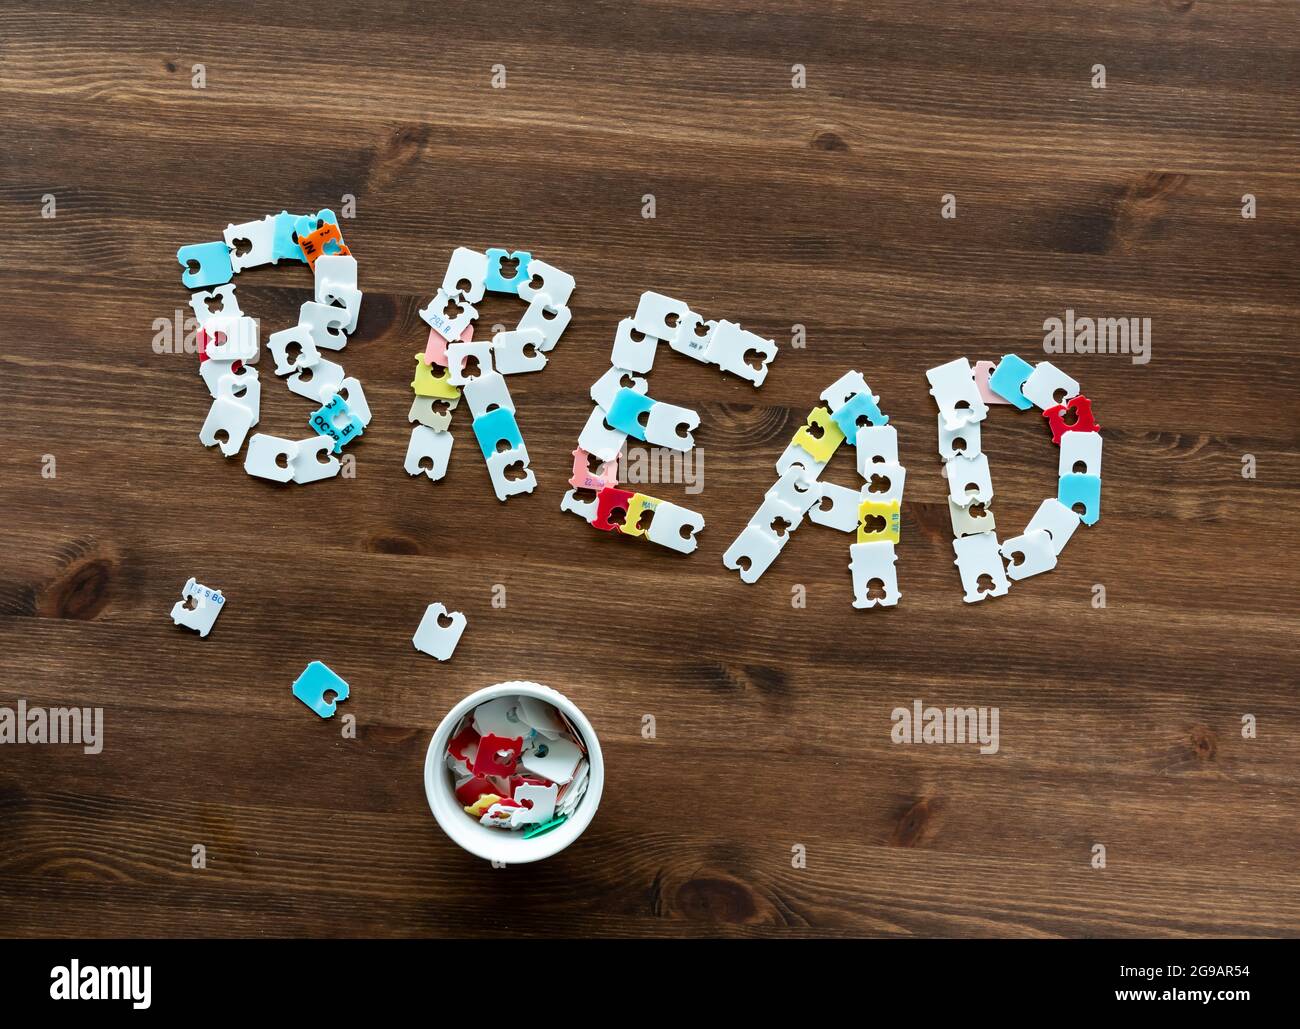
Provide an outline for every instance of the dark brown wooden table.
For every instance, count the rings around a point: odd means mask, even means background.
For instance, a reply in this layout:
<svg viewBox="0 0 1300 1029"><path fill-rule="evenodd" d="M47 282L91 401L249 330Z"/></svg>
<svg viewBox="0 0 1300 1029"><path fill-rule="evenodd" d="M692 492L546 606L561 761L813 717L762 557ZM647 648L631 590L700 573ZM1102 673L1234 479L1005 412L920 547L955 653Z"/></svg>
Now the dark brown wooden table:
<svg viewBox="0 0 1300 1029"><path fill-rule="evenodd" d="M1293 935L1300 924L1296 561L1297 401L1297 7L1277 2L733 4L394 5L41 3L0 6L2 217L0 705L103 707L104 747L0 745L0 931L7 935ZM341 206L356 197L343 233L360 262L364 313L342 363L363 382L374 413L351 478L295 490L255 480L196 440L208 401L193 355L154 353L155 320L189 314L173 252L269 212ZM925 369L958 356L1043 358L1044 320L1076 315L1152 319L1150 363L1110 354L1056 358L1094 400L1107 442L1102 522L1075 535L1056 570L977 606L961 602ZM782 349L762 390L664 350L651 376L654 396L700 409L705 490L651 489L702 511L709 524L693 557L598 533L558 508L592 381L606 369L613 328L651 288L775 338ZM572 324L544 372L510 382L540 487L505 506L493 499L462 408L450 474L436 485L403 473L412 356L427 335L418 317L456 245L525 247L578 277ZM556 685L587 711L603 741L609 781L597 818L577 845L541 865L494 869L454 847L431 819L420 783L425 746L443 713L470 690L515 677ZM908 474L897 609L852 609L846 535L805 524L761 583L746 587L719 560L774 478L773 462L827 383L860 368L899 427ZM1001 537L1016 534L1055 484L1056 454L1037 416L996 407L985 425ZM998 707L1001 748L891 743L892 709L925 705ZM311 280L297 264L244 273L238 295L267 333L292 322ZM310 659L323 659L352 684L353 741L294 701L289 684ZM439 664L410 646L421 612L435 598L467 613L470 626L451 663ZM225 591L229 603L207 640L172 625L168 612L188 576ZM307 402L288 393L263 359L263 432L304 436ZM480 324L513 321L522 305L502 297L483 305ZM858 483L847 449L825 477Z"/></svg>

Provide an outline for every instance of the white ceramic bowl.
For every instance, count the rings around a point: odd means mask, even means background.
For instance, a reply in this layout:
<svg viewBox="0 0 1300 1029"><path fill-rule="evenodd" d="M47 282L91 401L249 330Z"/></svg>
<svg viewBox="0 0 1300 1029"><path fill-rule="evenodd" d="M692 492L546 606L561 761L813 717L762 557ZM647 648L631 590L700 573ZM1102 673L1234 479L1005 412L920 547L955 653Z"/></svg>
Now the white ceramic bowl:
<svg viewBox="0 0 1300 1029"><path fill-rule="evenodd" d="M431 740L424 765L424 784L429 805L438 824L455 843L480 858L509 865L538 861L561 851L581 835L593 818L603 792L604 768L600 746L592 726L580 709L565 696L550 688L533 682L514 681L496 684L469 695L452 708L440 723ZM479 705L496 697L522 695L541 699L563 712L581 736L587 750L589 777L585 794L570 817L556 829L527 840L521 831L512 831L484 826L467 814L455 796L453 779L444 760L450 739L464 717Z"/></svg>

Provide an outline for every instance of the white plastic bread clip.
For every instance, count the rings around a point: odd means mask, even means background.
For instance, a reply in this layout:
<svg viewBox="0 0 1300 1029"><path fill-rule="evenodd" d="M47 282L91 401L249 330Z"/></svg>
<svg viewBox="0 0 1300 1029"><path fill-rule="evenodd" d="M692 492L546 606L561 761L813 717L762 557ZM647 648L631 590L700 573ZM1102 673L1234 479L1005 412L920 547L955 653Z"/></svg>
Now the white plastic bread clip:
<svg viewBox="0 0 1300 1029"><path fill-rule="evenodd" d="M878 606L895 606L901 597L897 583L895 544L890 540L879 540L850 545L850 569L853 581L854 607L860 609ZM878 582L884 597L871 597L872 584Z"/></svg>
<svg viewBox="0 0 1300 1029"><path fill-rule="evenodd" d="M723 556L723 563L726 568L739 572L741 580L749 585L756 582L766 571L784 547L789 538L789 532L779 537L761 526L750 523L733 542Z"/></svg>
<svg viewBox="0 0 1300 1029"><path fill-rule="evenodd" d="M959 358L926 371L926 376L931 385L930 393L934 397L946 428L956 430L974 421L980 421L986 416L987 406L980 397L968 358Z"/></svg>
<svg viewBox="0 0 1300 1029"><path fill-rule="evenodd" d="M986 598L1005 595L1010 589L996 535L992 532L985 532L953 539L953 547L956 557L954 562L958 567L964 592L964 600L968 603L978 602ZM993 586L988 589L981 589L980 579L987 576Z"/></svg>
<svg viewBox="0 0 1300 1029"><path fill-rule="evenodd" d="M413 644L416 649L442 662L450 659L465 629L467 622L465 615L460 612L449 612L441 602L435 602L428 606L413 637Z"/></svg>
<svg viewBox="0 0 1300 1029"><path fill-rule="evenodd" d="M698 548L698 534L705 526L704 518L698 513L664 500L655 509L653 520L644 534L649 541L684 554L690 554Z"/></svg>
<svg viewBox="0 0 1300 1029"><path fill-rule="evenodd" d="M611 356L611 364L616 367L643 374L651 371L659 341L657 337L642 332L635 327L634 318L624 318L619 322Z"/></svg>
<svg viewBox="0 0 1300 1029"><path fill-rule="evenodd" d="M250 438L244 464L245 471L250 475L284 483L289 482L293 478L294 464L298 451L298 443L270 435L259 433Z"/></svg>
<svg viewBox="0 0 1300 1029"><path fill-rule="evenodd" d="M777 352L777 347L774 341L760 336L726 320L720 320L715 327L708 353L709 361L725 371L750 381L757 388L763 384ZM756 353L761 361L756 369L747 359L751 353Z"/></svg>
<svg viewBox="0 0 1300 1029"><path fill-rule="evenodd" d="M491 342L493 367L500 373L506 375L539 371L547 365L548 358L541 348L545 339L541 331L533 329L500 332L493 336Z"/></svg>
<svg viewBox="0 0 1300 1029"><path fill-rule="evenodd" d="M1010 580L1020 580L1053 569L1057 563L1057 557L1050 534L1045 530L1039 529L1008 540L1000 548L1001 555L1008 563L1007 574Z"/></svg>
<svg viewBox="0 0 1300 1029"><path fill-rule="evenodd" d="M404 465L405 472L412 476L424 474L430 479L436 481L442 478L446 473L453 442L452 433L437 431L425 425L416 425L411 433Z"/></svg>
<svg viewBox="0 0 1300 1029"><path fill-rule="evenodd" d="M1048 361L1036 363L1033 370L1022 386L1022 394L1039 408L1044 410L1065 402L1079 395L1080 389L1078 382L1058 369ZM1058 399L1056 393L1062 392L1063 396Z"/></svg>
<svg viewBox="0 0 1300 1029"><path fill-rule="evenodd" d="M200 584L191 576L184 587L182 593L183 600L175 603L170 614L175 625L183 625L198 632L201 637L207 636L224 605L225 599L219 590L213 590ZM192 600L193 604L189 608L186 604Z"/></svg>
<svg viewBox="0 0 1300 1029"><path fill-rule="evenodd" d="M297 452L292 462L292 481L296 484L303 484L331 478L340 473L341 465L339 459L333 456L334 441L331 436L317 435L310 438L299 441Z"/></svg>
<svg viewBox="0 0 1300 1029"><path fill-rule="evenodd" d="M529 466L529 459L526 447L522 445L515 448L494 453L488 458L486 463L491 481L498 500L505 503L509 497L525 493L530 493L536 488L537 482L535 475ZM522 467L522 475L512 477L506 473Z"/></svg>

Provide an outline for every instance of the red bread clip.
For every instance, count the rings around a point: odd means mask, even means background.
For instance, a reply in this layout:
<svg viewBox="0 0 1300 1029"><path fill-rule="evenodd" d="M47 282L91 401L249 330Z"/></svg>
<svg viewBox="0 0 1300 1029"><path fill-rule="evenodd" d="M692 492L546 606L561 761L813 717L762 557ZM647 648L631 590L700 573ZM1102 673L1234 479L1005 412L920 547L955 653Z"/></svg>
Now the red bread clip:
<svg viewBox="0 0 1300 1029"><path fill-rule="evenodd" d="M616 510L621 510L625 518L634 493L613 487L606 487L597 494L597 514L590 524L603 531L622 531L620 524L609 520L609 516Z"/></svg>
<svg viewBox="0 0 1300 1029"><path fill-rule="evenodd" d="M521 753L523 742L521 737L511 738L499 737L489 733L480 739L472 770L475 776L497 775L510 778L515 772L517 763Z"/></svg>
<svg viewBox="0 0 1300 1029"><path fill-rule="evenodd" d="M328 252L333 256L350 256L350 249L343 243L341 233L337 225L327 222L306 236L299 238L299 245L309 265L314 269L315 260L326 252L326 245L331 242L335 242L337 249Z"/></svg>
<svg viewBox="0 0 1300 1029"><path fill-rule="evenodd" d="M472 766L475 757L475 753L479 740L479 735L471 723L467 723L456 736L449 741L448 752L455 758L468 766Z"/></svg>
<svg viewBox="0 0 1300 1029"><path fill-rule="evenodd" d="M1085 432L1099 432L1100 427L1093 418L1090 399L1080 395L1063 405L1057 405L1044 411L1043 416L1048 419L1049 427L1054 443L1059 446L1062 436L1068 431ZM1064 417L1067 412L1074 412L1076 416L1072 423L1067 423Z"/></svg>
<svg viewBox="0 0 1300 1029"><path fill-rule="evenodd" d="M463 806L471 806L482 796L489 794L501 795L497 786L485 776L477 775L455 789L455 794L459 803Z"/></svg>

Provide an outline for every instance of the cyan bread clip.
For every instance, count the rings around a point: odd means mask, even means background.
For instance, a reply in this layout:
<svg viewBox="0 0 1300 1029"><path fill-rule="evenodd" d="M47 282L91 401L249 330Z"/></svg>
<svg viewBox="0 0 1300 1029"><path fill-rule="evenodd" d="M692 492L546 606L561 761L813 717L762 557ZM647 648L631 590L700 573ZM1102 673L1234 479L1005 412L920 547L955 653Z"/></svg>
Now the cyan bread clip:
<svg viewBox="0 0 1300 1029"><path fill-rule="evenodd" d="M878 407L878 397L865 390L856 394L833 413L833 419L851 445L856 445L857 433L860 428L885 426L890 419Z"/></svg>
<svg viewBox="0 0 1300 1029"><path fill-rule="evenodd" d="M640 441L646 441L646 429L651 409L656 406L656 401L634 388L622 387L614 395L606 416L607 423L618 431L624 432Z"/></svg>
<svg viewBox="0 0 1300 1029"><path fill-rule="evenodd" d="M505 442L510 450L519 449L524 444L513 412L500 408L472 421L472 427L485 460L490 458L500 449L499 444Z"/></svg>
<svg viewBox="0 0 1300 1029"><path fill-rule="evenodd" d="M222 240L208 243L193 244L180 247L177 252L177 258L182 268L182 282L188 289L196 290L229 283L234 273L229 249Z"/></svg>
<svg viewBox="0 0 1300 1029"><path fill-rule="evenodd" d="M1058 489L1058 499L1062 505L1074 511L1077 505L1084 506L1084 511L1078 514L1084 525L1093 525L1100 519L1101 477L1094 475L1071 474L1059 476Z"/></svg>
<svg viewBox="0 0 1300 1029"><path fill-rule="evenodd" d="M295 225L302 216L283 211L274 216L273 256L276 263L285 260L295 261L299 263L306 263L306 259L297 243L295 235Z"/></svg>
<svg viewBox="0 0 1300 1029"><path fill-rule="evenodd" d="M313 660L294 682L292 689L293 695L322 718L329 718L335 714L337 703L347 699L350 691L348 684L322 662ZM326 700L326 693L334 694L334 700Z"/></svg>
<svg viewBox="0 0 1300 1029"><path fill-rule="evenodd" d="M348 405L341 396L335 394L330 401L311 414L309 420L310 427L320 435L328 437L334 441L334 453L340 453L343 446L362 435L364 426L360 418L353 414Z"/></svg>
<svg viewBox="0 0 1300 1029"><path fill-rule="evenodd" d="M486 291L518 295L520 285L529 282L529 268L532 258L531 252L523 251L509 251L503 248L488 248L486 252L487 260L487 270L484 284ZM513 274L507 278L503 273L502 261L512 261L516 262Z"/></svg>
<svg viewBox="0 0 1300 1029"><path fill-rule="evenodd" d="M1033 371L1033 366L1013 353L1004 356L989 377L987 384L990 391L1021 410L1027 410L1034 405L1022 392L1023 386Z"/></svg>

